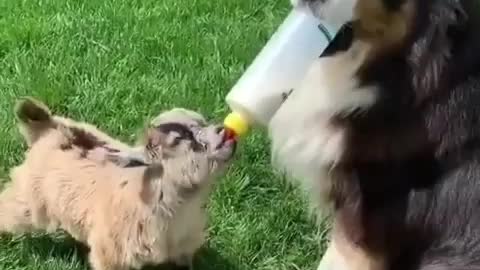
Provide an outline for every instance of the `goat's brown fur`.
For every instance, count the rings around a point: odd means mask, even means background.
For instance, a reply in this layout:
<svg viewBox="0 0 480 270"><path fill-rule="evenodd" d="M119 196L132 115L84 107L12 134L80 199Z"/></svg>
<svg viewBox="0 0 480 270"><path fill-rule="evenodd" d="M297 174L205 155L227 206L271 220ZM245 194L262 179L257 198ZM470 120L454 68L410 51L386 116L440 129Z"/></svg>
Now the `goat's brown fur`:
<svg viewBox="0 0 480 270"><path fill-rule="evenodd" d="M29 146L22 164L12 169L10 176L12 180L0 195L0 232L23 233L39 230L53 231L59 229L65 230L77 240L90 246L90 262L94 270L118 270L141 267L147 264L158 264L172 261L179 265L190 266L193 256L205 240L206 213L204 207L213 179L222 166L212 166L212 161L203 153L188 152L158 163L154 167L142 166L124 168L108 160L105 155L98 154L99 145L107 145L121 151L131 151L133 148L114 139L90 125L51 114L47 107L33 99L26 99L18 104L16 113L20 121L20 128ZM89 135L97 139L86 143L89 149L85 150L85 141L74 142L67 131L71 128L86 131L75 136ZM98 140L100 144L90 144Z"/></svg>

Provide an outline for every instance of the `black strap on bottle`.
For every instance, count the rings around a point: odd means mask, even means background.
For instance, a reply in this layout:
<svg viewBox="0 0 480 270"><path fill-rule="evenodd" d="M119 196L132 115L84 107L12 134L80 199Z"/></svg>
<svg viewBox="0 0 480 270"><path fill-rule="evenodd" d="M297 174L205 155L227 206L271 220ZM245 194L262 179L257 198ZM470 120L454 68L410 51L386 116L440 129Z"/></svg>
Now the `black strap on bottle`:
<svg viewBox="0 0 480 270"><path fill-rule="evenodd" d="M347 50L350 46L353 40L353 31L351 23L346 23L341 27L337 33L330 42L320 56L321 57L329 56L339 51L343 51ZM324 34L328 40L331 35L325 28L322 24L319 28ZM326 30L327 34L325 34Z"/></svg>

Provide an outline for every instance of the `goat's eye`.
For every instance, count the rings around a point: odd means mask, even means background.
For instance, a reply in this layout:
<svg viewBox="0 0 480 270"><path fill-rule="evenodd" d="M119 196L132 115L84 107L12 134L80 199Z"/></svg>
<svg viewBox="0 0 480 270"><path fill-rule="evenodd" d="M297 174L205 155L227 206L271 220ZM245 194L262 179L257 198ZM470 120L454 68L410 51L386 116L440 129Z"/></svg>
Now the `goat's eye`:
<svg viewBox="0 0 480 270"><path fill-rule="evenodd" d="M182 139L181 137L174 137L173 141L171 145L172 146L174 147L179 145L181 143Z"/></svg>

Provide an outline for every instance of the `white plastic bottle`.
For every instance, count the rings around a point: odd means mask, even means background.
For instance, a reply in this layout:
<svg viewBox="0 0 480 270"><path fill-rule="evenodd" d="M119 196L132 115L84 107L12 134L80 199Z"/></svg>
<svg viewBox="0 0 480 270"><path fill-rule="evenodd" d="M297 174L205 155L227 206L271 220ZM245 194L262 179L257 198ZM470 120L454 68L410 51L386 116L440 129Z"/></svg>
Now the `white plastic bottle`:
<svg viewBox="0 0 480 270"><path fill-rule="evenodd" d="M318 58L337 32L340 26L326 25L316 18L308 11L296 7L287 17L226 97L226 101L232 112L225 119L224 123L226 128L235 135L241 136L248 131L249 126L254 124L267 125L270 120L281 105L284 99L300 82L310 65Z"/></svg>

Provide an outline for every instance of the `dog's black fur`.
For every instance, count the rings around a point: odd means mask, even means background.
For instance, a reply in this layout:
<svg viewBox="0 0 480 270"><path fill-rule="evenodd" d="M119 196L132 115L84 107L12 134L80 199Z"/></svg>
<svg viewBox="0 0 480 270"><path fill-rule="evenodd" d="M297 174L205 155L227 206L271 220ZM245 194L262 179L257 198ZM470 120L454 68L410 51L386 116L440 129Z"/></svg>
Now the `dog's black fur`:
<svg viewBox="0 0 480 270"><path fill-rule="evenodd" d="M370 253L387 258L389 270L411 270L416 269L441 270L480 269L480 0L411 0L415 5L416 12L412 29L402 44L377 56L363 67L358 75L364 84L380 85L380 99L369 111L335 118L335 123L348 129L349 139L347 156L336 171L338 175L332 193L335 203L337 219L347 231L349 239ZM392 9L400 7L391 3L404 1L382 0Z"/></svg>

